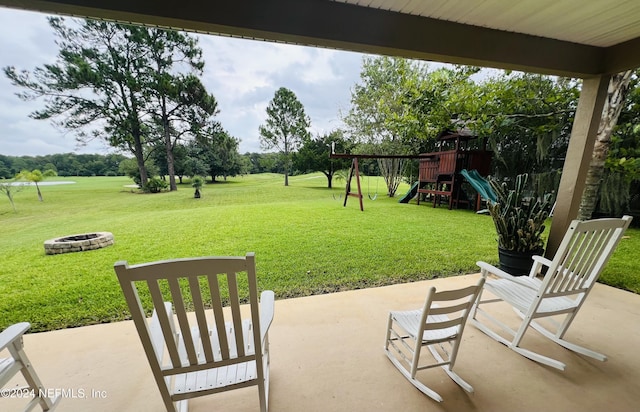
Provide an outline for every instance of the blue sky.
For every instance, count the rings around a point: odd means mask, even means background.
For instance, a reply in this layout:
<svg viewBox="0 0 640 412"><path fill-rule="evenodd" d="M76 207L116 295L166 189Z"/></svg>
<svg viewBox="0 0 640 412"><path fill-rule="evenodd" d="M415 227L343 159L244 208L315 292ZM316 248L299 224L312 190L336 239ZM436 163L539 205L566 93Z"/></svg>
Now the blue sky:
<svg viewBox="0 0 640 412"><path fill-rule="evenodd" d="M217 118L230 133L241 140L240 152L259 151L258 127L265 121L267 105L279 87L287 87L295 93L311 119L311 130L314 135L332 130L340 126L340 111L349 110L350 90L359 79L363 54L208 35L198 35L206 63L202 79L206 87L218 100L220 112ZM2 73L0 80L0 154L16 156L73 152L78 153L106 153L114 150L97 140L84 147L78 147L74 133L56 129L46 120L33 120L27 115L42 104L37 102L23 102L14 94L19 91ZM44 14L0 8L0 67L14 66L18 69L32 70L38 66L56 61L57 49L52 32Z"/></svg>

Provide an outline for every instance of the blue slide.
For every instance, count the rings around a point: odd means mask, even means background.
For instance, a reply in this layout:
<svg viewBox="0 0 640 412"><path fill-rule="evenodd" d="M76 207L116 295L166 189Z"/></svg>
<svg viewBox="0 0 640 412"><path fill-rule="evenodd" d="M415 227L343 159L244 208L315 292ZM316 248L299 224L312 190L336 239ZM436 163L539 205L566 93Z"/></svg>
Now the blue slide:
<svg viewBox="0 0 640 412"><path fill-rule="evenodd" d="M415 182L408 192L401 198L399 199L399 203L409 203L409 202L417 193L419 182Z"/></svg>

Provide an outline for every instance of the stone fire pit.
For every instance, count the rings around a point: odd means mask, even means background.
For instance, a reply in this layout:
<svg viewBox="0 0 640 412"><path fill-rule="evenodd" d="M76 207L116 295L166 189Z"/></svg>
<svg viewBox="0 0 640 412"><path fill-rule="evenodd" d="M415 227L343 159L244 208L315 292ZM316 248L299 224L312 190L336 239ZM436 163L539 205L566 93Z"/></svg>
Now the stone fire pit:
<svg viewBox="0 0 640 412"><path fill-rule="evenodd" d="M84 251L102 248L112 245L114 242L113 234L109 232L95 232L93 233L79 234L51 239L44 242L45 253L49 255Z"/></svg>

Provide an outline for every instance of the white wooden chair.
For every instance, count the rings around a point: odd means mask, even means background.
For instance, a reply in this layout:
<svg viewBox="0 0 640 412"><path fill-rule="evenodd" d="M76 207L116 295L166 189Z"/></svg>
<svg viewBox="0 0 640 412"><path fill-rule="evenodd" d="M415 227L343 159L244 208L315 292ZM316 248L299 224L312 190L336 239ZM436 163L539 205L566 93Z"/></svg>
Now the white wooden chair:
<svg viewBox="0 0 640 412"><path fill-rule="evenodd" d="M125 262L117 262L114 267L167 411L187 411L187 399L255 385L258 387L260 410L266 412L268 405L269 358L268 330L274 315L274 295L272 291L264 291L258 299L254 253L249 253L244 257L210 257L170 260L130 266ZM241 290L248 287L248 308L241 308ZM149 320L144 312L153 306L153 314ZM224 304L228 292L228 306Z"/></svg>
<svg viewBox="0 0 640 412"><path fill-rule="evenodd" d="M476 285L456 290L437 292L435 286L429 289L423 308L419 310L401 311L391 311L389 316L384 351L395 367L419 390L440 403L443 399L440 395L425 385L416 378L417 372L424 369L441 366L444 370L456 383L469 392L473 392L473 388L452 370L455 363L465 324L472 306L481 290L485 278L481 278ZM421 348L425 346L429 349L436 362L420 365Z"/></svg>
<svg viewBox="0 0 640 412"><path fill-rule="evenodd" d="M602 219L587 221L573 221L552 261L538 256L533 257L534 262L529 276L515 277L485 262L478 262L483 277L493 274L499 279L486 279L485 288L498 298L483 300L481 292L473 311L471 322L486 334L524 356L533 360L564 371L566 364L521 347L522 337L530 326L558 344L566 348L604 362L607 356L566 341L564 336L631 221L631 217L625 216L620 219ZM483 310L481 305L503 301L512 306L522 321L517 331ZM478 320L478 313L511 336L513 340L508 340ZM551 330L544 326L535 319L546 318L544 322L550 324ZM543 267L547 268L546 273L542 279L537 278L542 274ZM560 319L550 318L560 315Z"/></svg>
<svg viewBox="0 0 640 412"><path fill-rule="evenodd" d="M0 353L6 350L10 353L11 357L5 358L0 358L0 388L6 396L11 396L15 393L15 397L33 398L26 406L24 411L31 411L39 405L43 411L53 411L57 406L61 398L59 397L52 398L48 396L49 391L45 388L28 358L24 350L23 341L23 336L30 327L29 323L24 322L16 324L10 326L0 333ZM19 372L21 372L28 386L17 388L4 388L7 382Z"/></svg>

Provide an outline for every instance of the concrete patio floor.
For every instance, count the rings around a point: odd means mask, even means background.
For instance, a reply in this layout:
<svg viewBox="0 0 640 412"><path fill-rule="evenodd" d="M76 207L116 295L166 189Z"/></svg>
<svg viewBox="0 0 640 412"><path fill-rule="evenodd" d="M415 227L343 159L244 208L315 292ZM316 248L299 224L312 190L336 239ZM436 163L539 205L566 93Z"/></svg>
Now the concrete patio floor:
<svg viewBox="0 0 640 412"><path fill-rule="evenodd" d="M533 330L526 334L524 346L567 363L566 371L559 371L530 361L491 339L469 324L466 329L455 370L474 387L475 393L469 394L459 387L439 368L420 372L420 379L443 396L444 403L435 402L414 388L392 365L382 351L389 309L414 309L421 306L427 289L432 285L440 289L452 289L475 283L479 274L398 285L276 301L275 319L270 331L272 361L271 366L270 410L280 412L353 411L638 411L640 401L640 296L599 284L593 289L566 338L609 355L609 361L601 362L577 355L552 343ZM133 323L127 321L28 335L24 337L26 351L48 390L63 390L66 396L61 402L58 411L164 411L163 405ZM214 395L190 401L190 411L259 411L256 388L247 388L228 394ZM21 410L19 399L0 398L0 411ZM517 316L505 306L495 305L501 319L517 322ZM21 385L15 378L10 384Z"/></svg>

